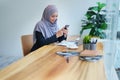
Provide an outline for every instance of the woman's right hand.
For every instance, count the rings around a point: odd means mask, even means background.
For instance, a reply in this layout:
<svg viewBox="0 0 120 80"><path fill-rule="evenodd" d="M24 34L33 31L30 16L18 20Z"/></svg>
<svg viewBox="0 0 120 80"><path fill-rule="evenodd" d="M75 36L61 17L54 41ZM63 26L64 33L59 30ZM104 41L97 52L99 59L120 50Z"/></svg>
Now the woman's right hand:
<svg viewBox="0 0 120 80"><path fill-rule="evenodd" d="M56 33L56 36L57 38L63 36L63 34L64 34L62 29L60 30Z"/></svg>

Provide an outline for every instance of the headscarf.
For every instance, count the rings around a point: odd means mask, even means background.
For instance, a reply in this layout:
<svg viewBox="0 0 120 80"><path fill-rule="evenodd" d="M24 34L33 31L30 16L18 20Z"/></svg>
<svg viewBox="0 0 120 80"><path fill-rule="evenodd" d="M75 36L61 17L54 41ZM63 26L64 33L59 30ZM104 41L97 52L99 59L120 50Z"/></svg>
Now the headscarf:
<svg viewBox="0 0 120 80"><path fill-rule="evenodd" d="M36 38L35 33L36 31L41 32L45 39L50 37L56 33L58 29L57 22L57 20L53 23L50 22L50 17L53 13L58 12L58 11L55 5L48 5L44 10L41 20L42 21L39 21L36 25L34 29L33 35L33 39L34 43L36 42Z"/></svg>

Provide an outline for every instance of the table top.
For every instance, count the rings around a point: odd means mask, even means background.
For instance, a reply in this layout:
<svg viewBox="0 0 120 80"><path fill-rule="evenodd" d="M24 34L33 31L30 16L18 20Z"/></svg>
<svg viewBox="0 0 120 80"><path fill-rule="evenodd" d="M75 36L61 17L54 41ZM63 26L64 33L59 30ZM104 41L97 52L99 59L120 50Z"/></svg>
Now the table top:
<svg viewBox="0 0 120 80"><path fill-rule="evenodd" d="M0 80L106 80L106 77L104 67L104 63L103 59L100 60L96 62L92 62L84 61L80 60L78 56L74 56L70 57L70 59L69 63L67 63L65 58L56 54L57 51L62 51L66 50L66 48L62 46L53 45L53 44L51 45L47 45L42 47L26 56L25 57L10 65L4 69L0 71ZM73 50L76 51L81 51L82 49L82 44L77 50ZM99 50L102 47L98 47Z"/></svg>

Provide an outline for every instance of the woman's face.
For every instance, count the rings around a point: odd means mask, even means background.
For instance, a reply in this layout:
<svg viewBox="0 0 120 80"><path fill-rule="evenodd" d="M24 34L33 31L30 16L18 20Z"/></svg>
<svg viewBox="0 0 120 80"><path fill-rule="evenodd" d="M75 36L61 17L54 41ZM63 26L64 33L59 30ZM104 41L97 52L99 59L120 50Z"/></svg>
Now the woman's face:
<svg viewBox="0 0 120 80"><path fill-rule="evenodd" d="M56 12L54 13L50 16L50 22L53 23L55 22L58 16L58 13Z"/></svg>

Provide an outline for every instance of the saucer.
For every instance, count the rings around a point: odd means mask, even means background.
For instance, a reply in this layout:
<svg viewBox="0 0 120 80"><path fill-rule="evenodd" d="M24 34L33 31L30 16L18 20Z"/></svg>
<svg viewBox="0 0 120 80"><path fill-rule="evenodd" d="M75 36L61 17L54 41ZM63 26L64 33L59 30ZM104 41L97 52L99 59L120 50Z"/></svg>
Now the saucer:
<svg viewBox="0 0 120 80"><path fill-rule="evenodd" d="M104 56L100 55L96 55L98 56L80 56L80 60L89 61L94 62L99 60Z"/></svg>

